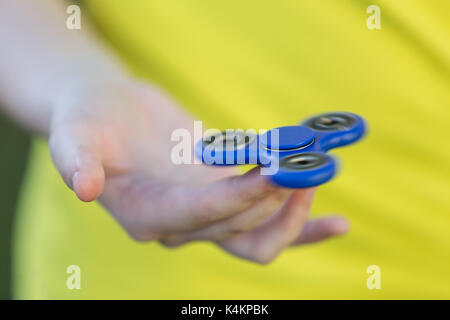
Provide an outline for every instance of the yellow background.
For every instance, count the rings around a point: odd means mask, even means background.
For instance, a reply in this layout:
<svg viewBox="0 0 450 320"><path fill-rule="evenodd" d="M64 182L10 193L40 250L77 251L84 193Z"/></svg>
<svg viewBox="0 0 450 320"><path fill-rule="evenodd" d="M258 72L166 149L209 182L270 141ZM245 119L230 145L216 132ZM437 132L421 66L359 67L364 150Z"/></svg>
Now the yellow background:
<svg viewBox="0 0 450 320"><path fill-rule="evenodd" d="M315 0L244 1L178 0L152 1L96 0L84 2L83 19L88 12L105 37L135 74L163 86L198 119L218 128L267 128L295 123L309 115L332 110L343 110L358 113L368 120L370 133L366 140L357 145L333 151L343 160L343 170L337 178L319 189L313 209L313 217L333 212L346 214L353 225L349 235L322 244L290 249L269 266L259 266L232 257L210 244L197 243L172 251L155 244L133 243L98 204L82 204L64 185L51 163L46 145L40 141L35 142L25 187L21 199L19 220L16 226L15 257L15 295L20 298L256 298L260 299L335 298L450 298L450 19L450 2L446 0L349 1ZM79 264L82 274L82 290L66 289L66 266ZM381 30L368 30L366 7L375 3L381 7ZM366 268L374 264L381 268L381 290L368 290Z"/></svg>

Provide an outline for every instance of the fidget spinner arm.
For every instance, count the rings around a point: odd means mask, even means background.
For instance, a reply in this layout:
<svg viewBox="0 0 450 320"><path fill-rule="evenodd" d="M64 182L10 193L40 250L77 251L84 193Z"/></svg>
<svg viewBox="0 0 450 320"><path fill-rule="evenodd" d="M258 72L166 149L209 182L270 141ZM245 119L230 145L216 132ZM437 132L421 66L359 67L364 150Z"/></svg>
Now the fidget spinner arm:
<svg viewBox="0 0 450 320"><path fill-rule="evenodd" d="M299 125L275 128L259 135L254 132L235 131L227 132L217 132L204 138L196 144L195 149L196 156L206 164L213 165L225 165L256 164L272 169L269 177L274 183L284 187L293 188L305 188L319 185L331 180L337 171L336 159L326 153L331 149L354 143L363 137L366 131L365 120L356 114L344 112L335 112L320 115L310 118Z"/></svg>

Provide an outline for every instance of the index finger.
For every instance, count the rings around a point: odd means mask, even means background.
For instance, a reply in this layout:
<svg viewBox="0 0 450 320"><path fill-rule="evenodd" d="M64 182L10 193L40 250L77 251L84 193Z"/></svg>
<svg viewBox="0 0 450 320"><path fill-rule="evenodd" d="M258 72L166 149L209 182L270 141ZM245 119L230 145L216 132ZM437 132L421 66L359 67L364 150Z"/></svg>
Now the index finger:
<svg viewBox="0 0 450 320"><path fill-rule="evenodd" d="M200 187L192 187L184 185L167 185L163 182L151 179L132 179L125 177L110 178L103 193L102 202L121 219L125 221L136 220L139 229L146 228L153 232L166 233L189 231L205 227L219 221L238 214L264 198L279 187L274 185L264 176L259 173L261 168L257 167L242 175L227 177Z"/></svg>

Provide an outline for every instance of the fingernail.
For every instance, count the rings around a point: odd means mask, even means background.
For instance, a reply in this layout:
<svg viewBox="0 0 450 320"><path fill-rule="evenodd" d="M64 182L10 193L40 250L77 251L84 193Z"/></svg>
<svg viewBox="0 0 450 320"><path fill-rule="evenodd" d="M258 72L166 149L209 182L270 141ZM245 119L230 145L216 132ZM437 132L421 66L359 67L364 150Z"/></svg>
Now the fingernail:
<svg viewBox="0 0 450 320"><path fill-rule="evenodd" d="M79 174L79 171L78 171L74 173L72 177L72 189L75 190L75 185L77 178Z"/></svg>

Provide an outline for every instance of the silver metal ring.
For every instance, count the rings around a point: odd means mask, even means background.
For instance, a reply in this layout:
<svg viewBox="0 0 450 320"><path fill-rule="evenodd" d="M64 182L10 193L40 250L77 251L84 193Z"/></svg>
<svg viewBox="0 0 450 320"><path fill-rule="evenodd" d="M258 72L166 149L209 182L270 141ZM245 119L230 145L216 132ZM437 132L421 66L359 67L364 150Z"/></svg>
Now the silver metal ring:
<svg viewBox="0 0 450 320"><path fill-rule="evenodd" d="M284 169L292 170L294 171L307 170L319 167L326 163L327 158L324 154L318 153L298 153L300 154L295 154L284 157L280 159L280 166Z"/></svg>
<svg viewBox="0 0 450 320"><path fill-rule="evenodd" d="M300 150L304 149L310 146L315 143L315 138L313 138L313 140L309 143L306 145L300 147L288 149L273 149L266 147L268 146L263 145L264 148L269 151L284 152L288 152Z"/></svg>
<svg viewBox="0 0 450 320"><path fill-rule="evenodd" d="M256 134L237 131L239 132L221 132L217 134L208 136L203 139L203 144L204 148L212 148L217 151L230 150L238 150L243 149L255 141L256 137Z"/></svg>
<svg viewBox="0 0 450 320"><path fill-rule="evenodd" d="M348 113L338 112L330 113L323 114L309 119L303 124L306 126L314 130L323 131L335 131L342 130L350 128L353 124L357 122L357 119L352 115Z"/></svg>

